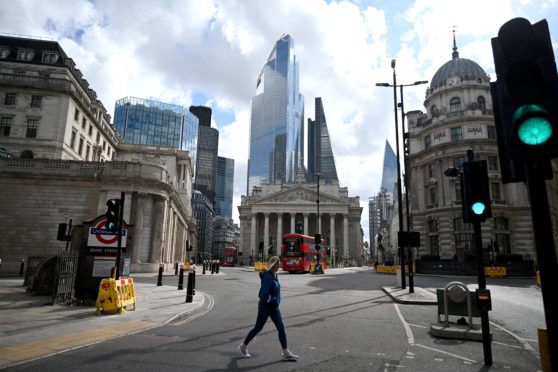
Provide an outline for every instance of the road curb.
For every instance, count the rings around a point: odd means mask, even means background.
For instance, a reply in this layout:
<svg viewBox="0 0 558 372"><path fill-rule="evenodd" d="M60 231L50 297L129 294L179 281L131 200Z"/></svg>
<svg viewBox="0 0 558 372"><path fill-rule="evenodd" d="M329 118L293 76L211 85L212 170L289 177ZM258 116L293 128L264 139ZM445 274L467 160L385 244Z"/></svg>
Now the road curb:
<svg viewBox="0 0 558 372"><path fill-rule="evenodd" d="M386 287L382 287L382 289L394 302L403 304L424 305L437 306L437 301L436 296L424 289L415 287L415 293L413 294L405 291L398 287L394 288Z"/></svg>

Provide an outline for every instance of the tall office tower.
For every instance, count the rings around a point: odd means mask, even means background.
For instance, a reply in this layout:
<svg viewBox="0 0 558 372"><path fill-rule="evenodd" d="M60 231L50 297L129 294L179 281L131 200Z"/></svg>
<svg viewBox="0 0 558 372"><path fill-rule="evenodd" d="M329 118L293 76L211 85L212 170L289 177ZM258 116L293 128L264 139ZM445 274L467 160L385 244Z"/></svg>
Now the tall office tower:
<svg viewBox="0 0 558 372"><path fill-rule="evenodd" d="M116 101L115 106L114 125L119 135L123 138L125 143L150 145L175 148L189 152L192 160L192 164L196 165L196 159L198 136L198 118L181 106L135 97L125 97Z"/></svg>
<svg viewBox="0 0 558 372"><path fill-rule="evenodd" d="M382 175L382 179L380 192L386 192L394 194L394 190L396 186L397 178L397 159L396 155L386 139L386 144L384 154L383 168Z"/></svg>
<svg viewBox="0 0 558 372"><path fill-rule="evenodd" d="M234 184L234 159L227 158L219 156L217 163L216 188L215 215L229 218L230 220L232 217L233 194Z"/></svg>
<svg viewBox="0 0 558 372"><path fill-rule="evenodd" d="M216 128L211 128L211 108L202 106L191 106L189 110L193 114L199 119L197 159L194 181L194 188L200 191L206 195L214 206L215 202L216 178L218 150L219 132Z"/></svg>
<svg viewBox="0 0 558 372"><path fill-rule="evenodd" d="M308 119L308 179L312 180L315 174L319 173L321 178L327 181L338 181L335 163L324 110L321 98L317 97L315 100L315 120Z"/></svg>
<svg viewBox="0 0 558 372"><path fill-rule="evenodd" d="M251 105L250 132L250 143L247 178L247 196L251 193L253 187L261 184L281 180L288 183L295 182L298 170L303 167L304 161L303 149L304 143L304 98L299 92L299 73L298 62L294 53L294 41L290 35L284 35L277 41L257 79L256 95L252 98Z"/></svg>

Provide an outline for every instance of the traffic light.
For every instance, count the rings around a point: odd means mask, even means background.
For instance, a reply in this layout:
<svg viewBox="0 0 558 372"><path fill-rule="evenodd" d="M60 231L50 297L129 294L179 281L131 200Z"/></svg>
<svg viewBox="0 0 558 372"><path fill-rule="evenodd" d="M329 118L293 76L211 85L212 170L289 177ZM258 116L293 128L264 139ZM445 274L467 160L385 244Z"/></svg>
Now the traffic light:
<svg viewBox="0 0 558 372"><path fill-rule="evenodd" d="M492 216L491 211L491 206L488 173L487 160L481 161L468 161L463 163L462 183L463 211L463 218L465 223L481 222Z"/></svg>
<svg viewBox="0 0 558 372"><path fill-rule="evenodd" d="M548 25L546 19L534 24L523 18L515 18L504 24L500 29L497 37L491 39L497 80L493 85L492 94L495 109L500 111L495 114L501 162L507 167L508 161L539 160L552 158L558 156L558 77Z"/></svg>
<svg viewBox="0 0 558 372"><path fill-rule="evenodd" d="M315 234L314 237L315 241L315 245L318 246L322 245L321 244L321 234Z"/></svg>
<svg viewBox="0 0 558 372"><path fill-rule="evenodd" d="M109 199L106 204L107 204L107 211L105 215L107 220L106 229L114 233L118 233L118 227L120 207L120 199Z"/></svg>

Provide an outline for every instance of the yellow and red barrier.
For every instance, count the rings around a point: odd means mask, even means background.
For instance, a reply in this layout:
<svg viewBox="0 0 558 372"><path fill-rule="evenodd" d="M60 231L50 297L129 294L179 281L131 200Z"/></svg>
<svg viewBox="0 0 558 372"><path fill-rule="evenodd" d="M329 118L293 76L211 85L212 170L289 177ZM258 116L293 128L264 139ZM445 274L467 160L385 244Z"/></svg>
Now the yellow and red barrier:
<svg viewBox="0 0 558 372"><path fill-rule="evenodd" d="M135 311L136 302L136 298L133 278L123 278L119 279L109 278L103 278L99 287L99 291L96 303L96 315L103 313L114 313L125 314L127 306L133 305Z"/></svg>
<svg viewBox="0 0 558 372"><path fill-rule="evenodd" d="M484 267L485 275L488 277L503 277L507 276L507 268L505 267Z"/></svg>
<svg viewBox="0 0 558 372"><path fill-rule="evenodd" d="M261 262L259 261L254 263L254 270L257 271L262 271L266 270L267 266L267 263L265 262Z"/></svg>
<svg viewBox="0 0 558 372"><path fill-rule="evenodd" d="M378 265L375 272L379 273L392 274L396 274L397 270L400 270L400 265L392 265L386 266L388 265ZM417 266L413 265L413 272L416 272L416 267ZM405 264L405 267L408 271L409 266Z"/></svg>

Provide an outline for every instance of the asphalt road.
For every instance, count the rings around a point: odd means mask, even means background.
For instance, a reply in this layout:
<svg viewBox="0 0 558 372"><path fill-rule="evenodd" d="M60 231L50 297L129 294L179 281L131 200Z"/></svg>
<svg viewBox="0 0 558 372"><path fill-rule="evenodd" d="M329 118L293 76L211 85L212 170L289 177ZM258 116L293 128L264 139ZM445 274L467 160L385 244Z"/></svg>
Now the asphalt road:
<svg viewBox="0 0 558 372"><path fill-rule="evenodd" d="M237 268L224 268L221 275L197 275L196 288L209 295L203 309L188 318L151 330L90 346L14 367L9 371L232 371L239 370L262 371L481 371L540 371L536 338L536 327L544 324L541 296L532 279L514 279L488 280L488 287L493 293L493 309L490 316L493 337L492 350L494 365L489 369L483 366L483 351L481 342L437 339L429 335L429 324L436 321L436 306L394 304L380 287L395 284L394 276L376 274L369 270L332 270L323 275L281 273L282 297L281 309L287 329L289 348L301 357L297 362L281 361L281 348L271 320L248 346L253 358L241 359L237 347L256 320L259 281L257 273ZM470 284L476 283L474 278L416 276L414 285L426 288L440 288L450 281L457 280Z"/></svg>

